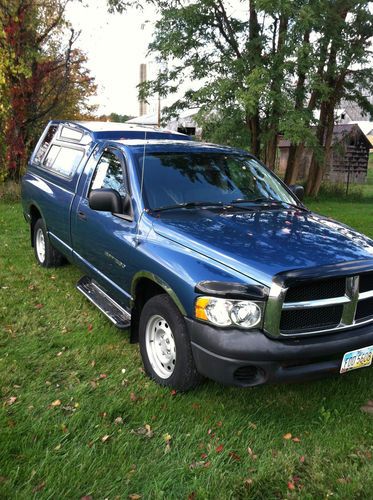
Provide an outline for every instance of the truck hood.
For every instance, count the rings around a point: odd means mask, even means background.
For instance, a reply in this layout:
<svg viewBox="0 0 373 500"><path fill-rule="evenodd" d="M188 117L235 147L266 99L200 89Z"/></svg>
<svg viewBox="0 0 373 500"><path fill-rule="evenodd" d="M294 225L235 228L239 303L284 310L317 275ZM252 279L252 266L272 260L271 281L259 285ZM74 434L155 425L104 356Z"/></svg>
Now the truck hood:
<svg viewBox="0 0 373 500"><path fill-rule="evenodd" d="M158 218L154 220L153 225L155 232L165 237L214 260L264 284L270 286L273 276L280 272L346 262L356 260L373 259L373 240L334 220L309 212L297 210L270 209L240 212L226 211L222 212L206 209L193 210L185 209L179 211L160 213Z"/></svg>

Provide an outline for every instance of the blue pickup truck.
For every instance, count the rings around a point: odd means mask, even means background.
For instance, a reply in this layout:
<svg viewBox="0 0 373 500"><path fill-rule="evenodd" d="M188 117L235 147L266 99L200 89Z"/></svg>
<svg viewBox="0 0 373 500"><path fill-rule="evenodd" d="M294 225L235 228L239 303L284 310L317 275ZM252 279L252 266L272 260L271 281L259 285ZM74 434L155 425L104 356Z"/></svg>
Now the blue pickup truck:
<svg viewBox="0 0 373 500"><path fill-rule="evenodd" d="M31 242L38 262L42 267L58 266L69 260L85 272L76 287L118 327L129 330L131 342L138 342L146 373L160 384L184 391L196 386L204 376L225 384L247 387L265 383L306 380L330 373L343 373L372 364L373 351L373 241L342 224L309 211L301 202L303 192L300 186L287 187L255 157L241 150L193 141L186 135L149 128L137 128L114 123L53 121L48 124L35 149L22 183L23 212L30 226Z"/></svg>

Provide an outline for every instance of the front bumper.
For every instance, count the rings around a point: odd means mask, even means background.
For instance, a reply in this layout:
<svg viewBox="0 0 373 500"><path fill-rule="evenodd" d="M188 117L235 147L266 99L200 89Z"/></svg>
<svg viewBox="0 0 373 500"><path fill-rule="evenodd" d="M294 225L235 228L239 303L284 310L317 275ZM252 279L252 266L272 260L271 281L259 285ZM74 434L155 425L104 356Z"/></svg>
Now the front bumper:
<svg viewBox="0 0 373 500"><path fill-rule="evenodd" d="M186 319L187 326L191 341L193 353L197 369L202 375L224 384L247 387L268 383L285 382L296 382L315 379L330 374L339 372L344 353L357 349L373 345L373 324L352 328L347 330L326 335L293 339L271 339L260 331L247 332L237 329L221 329L187 318Z"/></svg>

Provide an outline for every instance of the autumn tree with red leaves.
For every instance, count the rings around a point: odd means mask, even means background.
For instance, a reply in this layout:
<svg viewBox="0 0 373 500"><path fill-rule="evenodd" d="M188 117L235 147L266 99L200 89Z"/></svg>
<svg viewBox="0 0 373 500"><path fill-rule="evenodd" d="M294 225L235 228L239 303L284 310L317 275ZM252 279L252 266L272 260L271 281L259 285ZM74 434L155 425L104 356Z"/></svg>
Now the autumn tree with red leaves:
<svg viewBox="0 0 373 500"><path fill-rule="evenodd" d="M0 0L0 123L3 133L0 143L0 181L7 178L18 180L23 173L29 154L46 122L51 118L79 118L92 112L93 108L89 104L89 97L95 94L96 88L93 79L85 66L86 56L75 46L78 35L65 19L66 7L70 0Z"/></svg>

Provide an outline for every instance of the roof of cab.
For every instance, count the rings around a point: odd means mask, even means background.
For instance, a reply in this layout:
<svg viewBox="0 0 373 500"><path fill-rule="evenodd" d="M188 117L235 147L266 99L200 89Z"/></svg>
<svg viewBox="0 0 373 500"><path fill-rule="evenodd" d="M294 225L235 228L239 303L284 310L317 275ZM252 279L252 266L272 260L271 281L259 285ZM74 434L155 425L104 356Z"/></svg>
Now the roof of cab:
<svg viewBox="0 0 373 500"><path fill-rule="evenodd" d="M148 127L133 125L122 123L95 121L72 121L56 120L51 123L65 125L68 127L78 128L87 133L91 136L92 140L98 140L103 139L107 140L134 139L157 139L190 141L192 137L176 132L162 129L155 127Z"/></svg>
<svg viewBox="0 0 373 500"><path fill-rule="evenodd" d="M179 152L183 153L187 152L200 153L240 154L249 155L246 151L228 146L196 141L173 140L171 144L170 141L159 139L151 140L137 139L130 139L126 140L115 140L115 144L130 147L131 151L138 154L142 154L145 148L148 152L161 153Z"/></svg>

